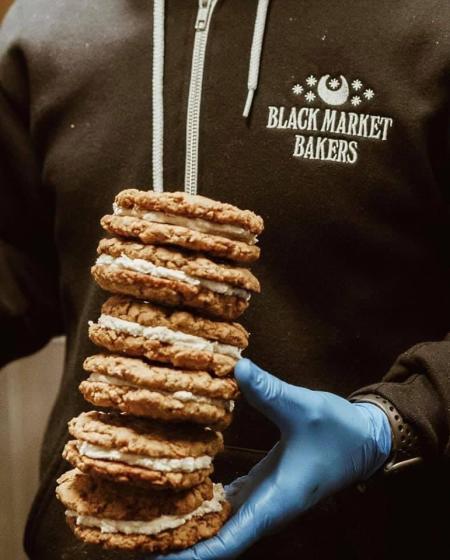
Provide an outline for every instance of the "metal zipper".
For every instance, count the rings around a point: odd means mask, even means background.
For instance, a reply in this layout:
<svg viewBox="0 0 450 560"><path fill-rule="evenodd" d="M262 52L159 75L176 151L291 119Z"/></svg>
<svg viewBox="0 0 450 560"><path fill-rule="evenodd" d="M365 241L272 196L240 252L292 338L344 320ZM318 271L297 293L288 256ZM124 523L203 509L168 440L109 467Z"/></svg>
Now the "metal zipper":
<svg viewBox="0 0 450 560"><path fill-rule="evenodd" d="M197 194L199 130L201 101L206 48L209 28L213 12L218 0L199 0L199 5L195 25L195 35L192 62L187 113L186 139L185 182L185 192L192 195Z"/></svg>

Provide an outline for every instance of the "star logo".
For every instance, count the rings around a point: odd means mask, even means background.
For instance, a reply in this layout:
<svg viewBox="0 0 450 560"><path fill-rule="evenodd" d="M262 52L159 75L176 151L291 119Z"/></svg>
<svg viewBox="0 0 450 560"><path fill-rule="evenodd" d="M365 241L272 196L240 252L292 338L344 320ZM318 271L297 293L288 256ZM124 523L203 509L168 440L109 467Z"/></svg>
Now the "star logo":
<svg viewBox="0 0 450 560"><path fill-rule="evenodd" d="M311 104L315 101L319 100L328 105L337 106L348 104L354 107L365 106L365 102L370 101L376 96L375 90L369 87L359 78L347 78L343 75L339 75L335 72L334 74L326 74L318 76L311 74L301 82L294 83L290 88L292 94L303 98L307 104ZM294 74L289 77L293 80L295 76Z"/></svg>
<svg viewBox="0 0 450 560"><path fill-rule="evenodd" d="M296 95L300 95L302 94L304 89L302 85L298 84L295 84L292 88L292 92Z"/></svg>
<svg viewBox="0 0 450 560"><path fill-rule="evenodd" d="M338 79L334 78L335 79L330 80L329 85L330 88L334 90L338 88L340 83Z"/></svg>

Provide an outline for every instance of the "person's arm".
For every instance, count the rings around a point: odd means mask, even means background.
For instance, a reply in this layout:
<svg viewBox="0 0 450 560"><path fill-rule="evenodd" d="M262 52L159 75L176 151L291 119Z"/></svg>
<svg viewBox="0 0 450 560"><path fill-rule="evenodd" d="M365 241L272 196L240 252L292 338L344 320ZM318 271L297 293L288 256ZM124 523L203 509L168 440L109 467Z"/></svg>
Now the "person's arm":
<svg viewBox="0 0 450 560"><path fill-rule="evenodd" d="M450 335L445 340L437 342L429 342L418 344L401 355L396 361L381 382L360 389L352 394L350 398L363 396L370 393L378 395L394 405L401 415L402 419L411 426L417 436L417 448L425 461L450 456Z"/></svg>
<svg viewBox="0 0 450 560"><path fill-rule="evenodd" d="M21 45L20 32L20 7L13 7L0 29L0 341L0 367L13 360L36 351L47 343L50 338L62 332L62 324L58 291L58 266L53 235L53 200L49 189L41 183L41 167L30 131L28 71L26 57Z"/></svg>
<svg viewBox="0 0 450 560"><path fill-rule="evenodd" d="M349 398L365 399L365 395L372 393L391 403L399 413L403 422L409 425L417 438L416 450L423 456L424 461L439 460L450 457L450 332L446 335L442 333L442 340L422 341L400 355L381 381L355 391ZM448 214L447 230L450 234L450 118L447 124L447 134L442 141L446 148L446 157L442 165L434 171L436 179L441 186L443 198L447 202ZM450 272L448 259L450 236L446 237L447 272ZM449 309L449 296L442 301L443 309ZM403 436L397 431L397 440ZM419 274L426 274L426 271L418 271ZM447 329L450 329L450 318ZM411 455L417 455L414 451Z"/></svg>

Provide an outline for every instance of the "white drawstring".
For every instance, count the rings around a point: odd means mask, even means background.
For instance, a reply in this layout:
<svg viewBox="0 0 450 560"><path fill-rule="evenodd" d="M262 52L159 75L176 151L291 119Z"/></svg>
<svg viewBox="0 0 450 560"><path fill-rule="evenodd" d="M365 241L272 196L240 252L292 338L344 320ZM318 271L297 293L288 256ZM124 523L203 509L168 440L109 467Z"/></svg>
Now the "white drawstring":
<svg viewBox="0 0 450 560"><path fill-rule="evenodd" d="M153 60L152 93L152 117L153 121L152 154L153 188L154 192L163 192L163 157L164 123L163 87L164 67L164 40L165 0L154 0L153 19Z"/></svg>
<svg viewBox="0 0 450 560"><path fill-rule="evenodd" d="M259 73L262 48L266 24L268 8L270 0L258 0L258 4L251 50L248 79L248 93L243 113L245 119L249 116L253 100L254 94L257 88L258 84Z"/></svg>

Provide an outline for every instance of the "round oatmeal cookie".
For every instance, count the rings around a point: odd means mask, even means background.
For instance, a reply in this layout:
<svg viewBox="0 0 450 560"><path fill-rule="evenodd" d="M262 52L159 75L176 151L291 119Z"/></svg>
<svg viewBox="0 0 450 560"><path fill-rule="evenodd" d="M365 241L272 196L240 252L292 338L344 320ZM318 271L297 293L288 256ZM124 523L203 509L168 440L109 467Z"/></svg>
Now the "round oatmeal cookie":
<svg viewBox="0 0 450 560"><path fill-rule="evenodd" d="M80 384L79 389L87 401L96 406L117 409L128 414L172 422L192 422L209 426L218 430L225 430L232 421L232 411L219 405L186 401L167 395L162 395L160 392L126 386L119 386L109 383L94 381L90 378Z"/></svg>
<svg viewBox="0 0 450 560"><path fill-rule="evenodd" d="M237 384L234 378L217 378L204 371L192 371L160 367L138 359L121 356L101 354L87 358L84 363L84 369L92 375L80 384L80 390L86 399L97 406L113 408L127 413L159 420L178 422L187 421L209 426L221 430L231 423L234 400L240 395Z"/></svg>
<svg viewBox="0 0 450 560"><path fill-rule="evenodd" d="M220 433L192 425L167 424L141 419L120 414L91 411L80 415L69 422L69 433L77 439L68 442L63 452L64 458L84 473L111 479L117 482L128 482L160 488L169 488L178 489L189 488L199 484L213 472L212 461L214 456L223 449L223 439Z"/></svg>
<svg viewBox="0 0 450 560"><path fill-rule="evenodd" d="M215 321L184 311L174 310L124 296L112 296L103 304L101 315L96 323L90 321L89 338L96 344L113 352L118 352L132 356L143 356L153 361L169 363L176 367L182 368L208 371L220 377L231 374L242 352L248 345L248 333L240 324Z"/></svg>
<svg viewBox="0 0 450 560"><path fill-rule="evenodd" d="M237 319L248 307L249 303L245 299L234 296L216 294L209 290L201 287L187 285L182 282L158 278L145 274L101 264L96 264L91 269L92 275L99 286L106 291L118 294L125 294L164 305L175 307L188 307L211 316L231 321Z"/></svg>
<svg viewBox="0 0 450 560"><path fill-rule="evenodd" d="M175 310L125 296L115 295L106 300L102 307L102 313L138 323L144 326L163 326L170 329L201 337L214 341L244 349L248 346L249 334L245 328L239 323L213 320L182 310Z"/></svg>
<svg viewBox="0 0 450 560"><path fill-rule="evenodd" d="M166 553L172 550L179 550L191 547L199 541L213 537L220 529L230 516L232 508L228 502L224 502L221 512L212 513L190 520L178 528L164 531L154 535L149 535L114 533L103 533L98 529L76 525L74 518L68 516L67 521L69 526L77 537L87 543L101 546L106 549L119 549L129 551L138 551L158 553Z"/></svg>
<svg viewBox="0 0 450 560"><path fill-rule="evenodd" d="M209 397L214 399L233 400L239 398L239 390L235 378L219 378L212 376L207 372L168 368L146 362L145 360L110 354L96 354L85 359L83 367L88 373L104 375L115 378L115 383L124 383L132 386L145 388L152 390L166 392L188 392L195 395Z"/></svg>
<svg viewBox="0 0 450 560"><path fill-rule="evenodd" d="M143 336L134 336L96 324L90 324L89 329L89 336L92 342L98 346L105 348L112 352L122 353L131 356L142 356L152 361L167 363L171 364L175 367L196 370L207 370L220 377L229 375L233 372L237 359L215 353L185 348L175 345L166 344L156 340L150 340Z"/></svg>
<svg viewBox="0 0 450 560"><path fill-rule="evenodd" d="M202 233L182 226L150 222L142 218L133 216L105 215L101 220L102 227L110 234L121 237L139 239L143 244L162 245L171 245L181 247L185 249L207 253L214 257L223 258L244 263L250 263L256 261L261 254L258 246L216 235Z"/></svg>
<svg viewBox="0 0 450 560"><path fill-rule="evenodd" d="M125 255L129 259L134 259L147 261L156 267L168 269L172 272L177 271L191 278L228 284L230 288L245 290L256 293L260 293L260 285L256 277L247 269L228 264L218 263L198 254L193 254L154 245L145 245L113 237L101 239L98 248L98 254L118 258ZM161 275L161 270L156 272Z"/></svg>
<svg viewBox="0 0 450 560"><path fill-rule="evenodd" d="M156 489L166 489L179 490L191 488L199 484L212 474L214 470L212 466L208 468L186 473L182 472L166 472L148 469L140 467L125 465L121 462L90 458L80 452L77 441L71 440L65 446L63 452L63 456L71 465L84 473L94 477L104 478L119 483L131 484Z"/></svg>
<svg viewBox="0 0 450 560"><path fill-rule="evenodd" d="M137 519L149 521L164 515L186 515L198 508L204 501L213 499L213 484L211 480L207 479L199 485L193 488L176 492L169 490L154 490L144 489L138 486L117 484L111 481L94 478L84 474L77 469L73 469L63 474L57 481L56 496L69 511L74 511L79 515L97 517L119 521L132 521Z"/></svg>
<svg viewBox="0 0 450 560"><path fill-rule="evenodd" d="M225 224L240 227L245 231L257 235L263 232L264 224L262 218L250 210L242 210L235 206L208 198L200 195L192 195L182 192L169 192L159 193L149 190L141 190L129 188L122 191L115 197L115 207L119 209L133 210L143 210L162 213L167 215L201 219L213 224Z"/></svg>
<svg viewBox="0 0 450 560"><path fill-rule="evenodd" d="M230 515L231 508L225 497L222 485L213 484L209 478L194 488L177 492L165 490L154 491L131 485L123 485L90 477L75 469L62 475L57 481L56 496L66 509L66 520L76 536L85 542L102 546L106 548L115 548L132 551L166 552L191 546L200 540L214 535Z"/></svg>
<svg viewBox="0 0 450 560"><path fill-rule="evenodd" d="M104 447L118 449L123 452L129 453L142 454L150 457L178 459L208 455L212 457L223 450L223 437L221 433L191 425L173 425L136 418L121 414L96 411L84 412L69 421L68 425L70 434L74 437Z"/></svg>
<svg viewBox="0 0 450 560"><path fill-rule="evenodd" d="M89 336L94 343L113 352L118 352L133 356L143 356L150 360L169 363L176 367L199 370L207 370L218 376L225 376L231 374L237 361L248 344L248 334L242 326L237 323L227 323L209 320L184 311L175 311L123 296L113 296L106 301L102 307L102 313L96 324L90 321Z"/></svg>
<svg viewBox="0 0 450 560"><path fill-rule="evenodd" d="M122 293L169 306L190 307L219 318L234 320L247 308L252 293L259 293L260 287L259 282L249 270L230 265L220 264L197 254L190 254L152 245L144 245L115 238L101 240L98 249L99 257L91 270L94 278L103 289L116 293Z"/></svg>

